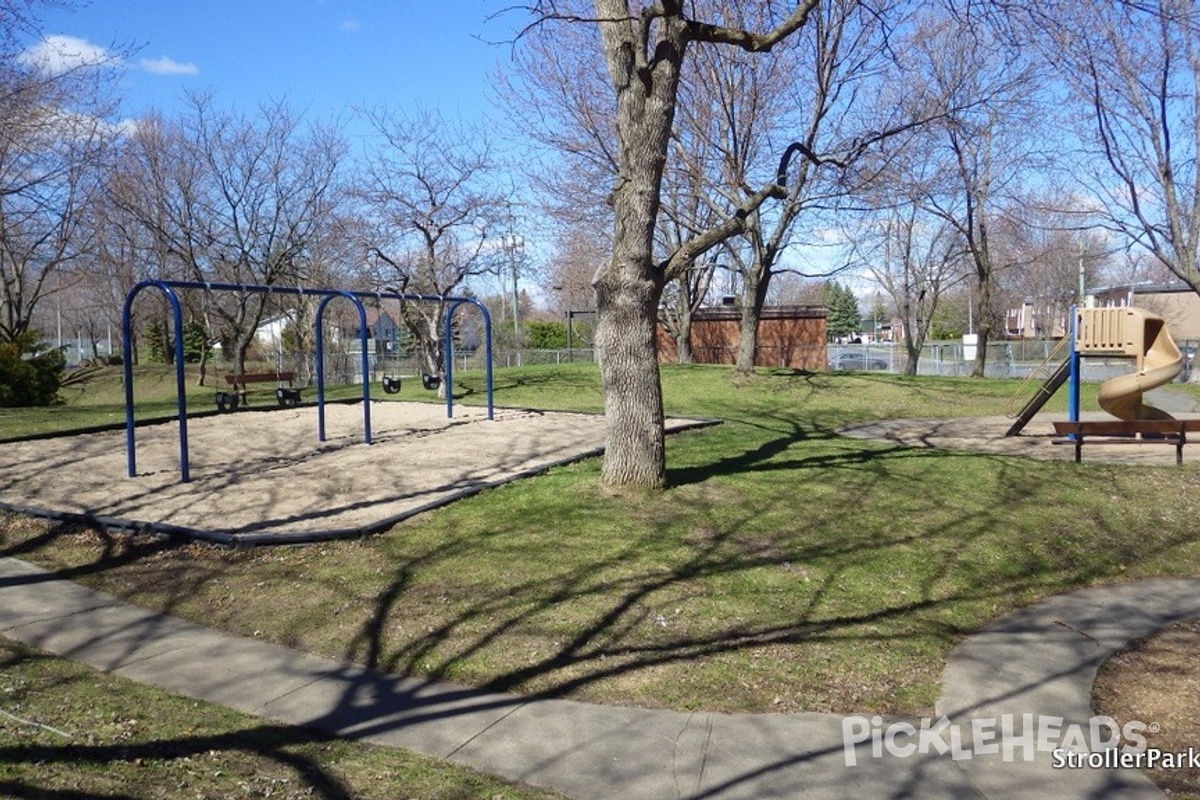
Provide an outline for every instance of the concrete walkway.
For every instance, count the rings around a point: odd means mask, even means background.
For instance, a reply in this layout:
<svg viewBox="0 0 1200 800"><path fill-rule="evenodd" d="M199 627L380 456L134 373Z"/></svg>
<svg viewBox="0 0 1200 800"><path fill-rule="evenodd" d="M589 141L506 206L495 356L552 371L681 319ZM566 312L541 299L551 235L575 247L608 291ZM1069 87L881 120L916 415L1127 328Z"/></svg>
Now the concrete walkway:
<svg viewBox="0 0 1200 800"><path fill-rule="evenodd" d="M310 726L342 736L409 749L563 792L574 798L1046 798L1146 798L1163 796L1136 771L1051 768L1051 754L1008 736L1009 754L984 755L990 742L972 740L973 725L986 735L991 721L1009 715L1054 723L1058 732L1090 723L1090 690L1098 666L1125 642L1176 622L1200 616L1200 579L1164 579L1065 594L1010 615L961 643L947 664L938 709L950 725L929 736L925 754L890 756L882 735L897 724L921 728L922 720L847 718L826 714L736 715L610 707L482 693L461 687L372 673L360 667L221 633L132 606L13 559L0 559L0 635L164 689L289 724ZM917 737L889 739L893 749L917 748ZM847 730L865 740L847 749L844 742Z"/></svg>

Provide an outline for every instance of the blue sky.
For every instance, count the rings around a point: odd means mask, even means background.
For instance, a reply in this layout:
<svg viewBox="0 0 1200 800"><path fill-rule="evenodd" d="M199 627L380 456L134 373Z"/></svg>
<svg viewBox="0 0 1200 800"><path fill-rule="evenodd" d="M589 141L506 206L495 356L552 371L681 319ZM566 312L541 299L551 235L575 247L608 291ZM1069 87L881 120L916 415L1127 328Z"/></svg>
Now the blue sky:
<svg viewBox="0 0 1200 800"><path fill-rule="evenodd" d="M286 98L295 106L321 118L337 116L355 105L372 107L384 104L409 108L418 104L439 109L447 116L474 120L493 114L487 101L487 78L496 65L508 60L507 46L486 43L507 38L519 20L513 14L488 23L487 17L505 5L495 0L159 0L91 0L72 8L39 10L42 33L61 49L135 47L137 52L122 62L122 117L139 117L154 108L168 113L179 105L185 89L211 90L220 105L249 110L261 101Z"/></svg>

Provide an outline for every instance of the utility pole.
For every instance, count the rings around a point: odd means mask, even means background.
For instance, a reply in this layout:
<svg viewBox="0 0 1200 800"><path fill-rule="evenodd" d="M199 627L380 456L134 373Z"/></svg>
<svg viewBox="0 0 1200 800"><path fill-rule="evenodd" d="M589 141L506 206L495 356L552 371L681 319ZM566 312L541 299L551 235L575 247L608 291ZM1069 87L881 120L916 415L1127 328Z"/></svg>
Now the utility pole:
<svg viewBox="0 0 1200 800"><path fill-rule="evenodd" d="M1079 244L1078 273L1078 307L1083 308L1086 304L1085 261L1085 243L1081 237Z"/></svg>
<svg viewBox="0 0 1200 800"><path fill-rule="evenodd" d="M523 250L523 239L512 234L510 229L510 233L505 239L505 249L509 252L513 286L513 314L514 348L516 352L516 365L521 367L520 324L519 304L520 300L519 289L519 276L518 251Z"/></svg>

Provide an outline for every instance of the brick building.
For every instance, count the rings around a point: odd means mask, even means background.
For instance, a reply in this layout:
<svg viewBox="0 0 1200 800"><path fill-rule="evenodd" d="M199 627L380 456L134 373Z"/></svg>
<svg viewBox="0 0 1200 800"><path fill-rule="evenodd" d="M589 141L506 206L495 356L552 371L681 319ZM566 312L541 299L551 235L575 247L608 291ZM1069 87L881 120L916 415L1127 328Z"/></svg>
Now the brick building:
<svg viewBox="0 0 1200 800"><path fill-rule="evenodd" d="M818 370L825 369L827 361L826 353L828 308L822 305L764 306L759 322L755 366ZM693 316L691 330L691 344L694 362L706 364L734 364L739 340L741 310L735 307L711 307L699 309ZM658 346L660 362L674 362L678 360L676 342L661 324L658 330Z"/></svg>

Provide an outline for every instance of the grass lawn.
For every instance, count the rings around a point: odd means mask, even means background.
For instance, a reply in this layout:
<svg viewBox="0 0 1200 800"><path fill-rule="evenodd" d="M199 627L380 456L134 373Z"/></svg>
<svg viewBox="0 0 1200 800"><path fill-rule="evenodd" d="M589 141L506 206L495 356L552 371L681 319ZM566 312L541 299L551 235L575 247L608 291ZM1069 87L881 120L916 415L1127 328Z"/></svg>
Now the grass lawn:
<svg viewBox="0 0 1200 800"><path fill-rule="evenodd" d="M722 367L667 367L663 372L667 413L722 418L721 426L672 437L667 447L671 489L661 493L615 493L600 486L596 459L478 495L368 539L300 548L235 551L59 528L13 517L0 520L2 551L58 570L83 583L205 624L390 671L442 677L492 689L566 696L599 702L685 709L930 714L946 656L962 636L1017 607L1068 589L1153 576L1200 574L1196 465L1161 468L1032 461L1014 457L916 449L840 438L838 425L874 418L1001 414L1017 383L859 374L769 372L739 379ZM598 375L591 365L497 370L497 404L597 411L602 406ZM480 376L467 374L456 388L468 403L483 398ZM1094 407L1094 387L1085 387L1085 407ZM58 424L75 419L69 404Z"/></svg>

